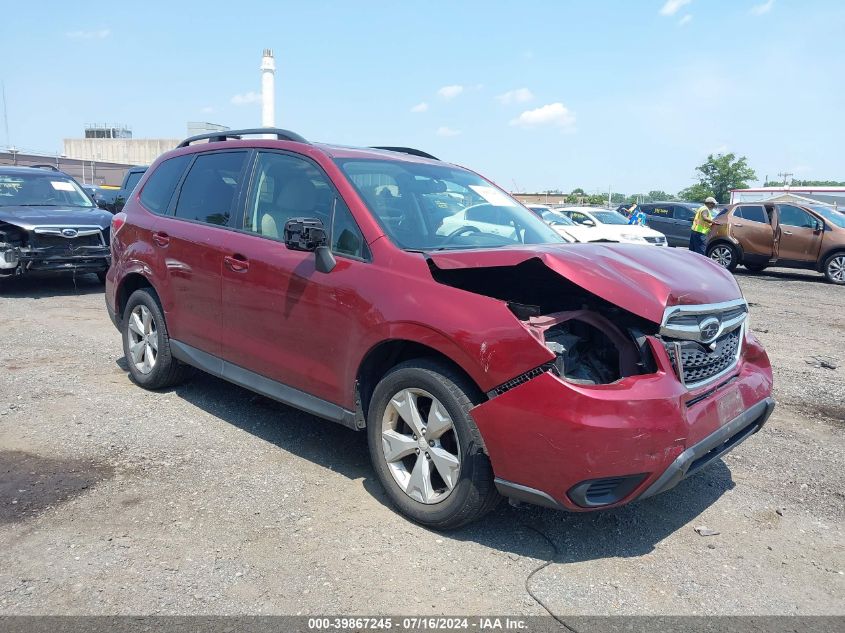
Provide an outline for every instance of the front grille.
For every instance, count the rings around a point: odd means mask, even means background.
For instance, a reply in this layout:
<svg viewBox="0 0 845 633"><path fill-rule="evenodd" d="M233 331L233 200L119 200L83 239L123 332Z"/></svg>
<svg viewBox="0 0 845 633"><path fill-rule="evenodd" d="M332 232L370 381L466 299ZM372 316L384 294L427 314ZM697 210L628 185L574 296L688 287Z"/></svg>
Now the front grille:
<svg viewBox="0 0 845 633"><path fill-rule="evenodd" d="M715 349L711 348L695 341L664 341L670 359L684 384L688 386L694 386L705 382L721 374L729 369L736 363L741 342L742 328L738 328L724 334L714 341ZM680 352L680 367L677 356Z"/></svg>
<svg viewBox="0 0 845 633"><path fill-rule="evenodd" d="M45 234L38 234L35 239L35 246L38 248L58 248L64 250L68 250L82 246L104 246L100 234L81 235L71 238L67 238L62 236Z"/></svg>

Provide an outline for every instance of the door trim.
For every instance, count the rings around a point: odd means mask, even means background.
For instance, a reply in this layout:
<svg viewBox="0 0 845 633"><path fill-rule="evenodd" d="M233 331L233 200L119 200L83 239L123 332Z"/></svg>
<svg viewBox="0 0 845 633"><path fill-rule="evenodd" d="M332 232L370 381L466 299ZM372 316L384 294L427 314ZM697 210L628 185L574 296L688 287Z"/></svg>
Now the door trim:
<svg viewBox="0 0 845 633"><path fill-rule="evenodd" d="M170 339L171 353L173 357L196 368L272 399L355 430L359 430L356 424L355 413L337 405L251 371L177 340Z"/></svg>

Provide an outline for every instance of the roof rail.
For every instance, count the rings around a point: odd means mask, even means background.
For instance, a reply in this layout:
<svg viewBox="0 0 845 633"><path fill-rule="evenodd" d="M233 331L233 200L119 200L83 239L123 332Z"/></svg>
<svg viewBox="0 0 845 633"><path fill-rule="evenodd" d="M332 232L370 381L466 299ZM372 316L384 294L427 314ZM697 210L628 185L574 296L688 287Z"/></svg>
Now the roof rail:
<svg viewBox="0 0 845 633"><path fill-rule="evenodd" d="M308 143L308 141L294 132L288 130L268 127L269 128L255 128L235 130L216 131L190 137L182 141L176 148L181 148L186 147L197 141L204 140L208 140L208 142L220 142L228 140L238 140L245 135L264 135L268 134L275 135L277 140L292 141L303 143Z"/></svg>
<svg viewBox="0 0 845 633"><path fill-rule="evenodd" d="M50 171L60 172L60 171L56 166L48 164L31 164L33 165L28 165L29 167L34 168L52 170Z"/></svg>
<svg viewBox="0 0 845 633"><path fill-rule="evenodd" d="M441 160L436 157L426 152L414 148L390 146L372 146L371 149L377 149L397 152L435 160Z"/></svg>

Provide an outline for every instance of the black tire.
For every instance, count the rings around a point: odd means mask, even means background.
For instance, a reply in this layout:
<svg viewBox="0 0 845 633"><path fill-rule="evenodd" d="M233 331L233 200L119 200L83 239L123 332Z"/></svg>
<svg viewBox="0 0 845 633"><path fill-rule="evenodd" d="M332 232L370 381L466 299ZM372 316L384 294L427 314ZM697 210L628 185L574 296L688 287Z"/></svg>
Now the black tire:
<svg viewBox="0 0 845 633"><path fill-rule="evenodd" d="M106 280L107 270L97 272L96 275L98 279L101 284L105 284Z"/></svg>
<svg viewBox="0 0 845 633"><path fill-rule="evenodd" d="M124 354L132 380L146 389L154 390L170 387L181 383L189 375L191 368L173 358L170 349L170 343L164 316L155 291L150 288L142 288L137 290L130 296L125 308L121 324ZM130 349L130 322L134 310L141 305L148 310L152 318L157 336L158 350L150 372L145 373L139 369L133 359Z"/></svg>
<svg viewBox="0 0 845 633"><path fill-rule="evenodd" d="M845 285L845 276L843 276L843 266L845 266L845 252L841 251L833 253L827 257L824 263L822 271L823 271L827 280L832 283L838 285Z"/></svg>
<svg viewBox="0 0 845 633"><path fill-rule="evenodd" d="M758 273L763 271L769 267L765 264L752 264L744 263L743 266L749 271L753 273Z"/></svg>
<svg viewBox="0 0 845 633"><path fill-rule="evenodd" d="M740 261L739 253L733 245L727 242L718 242L709 246L706 253L708 257L731 272L735 270Z"/></svg>
<svg viewBox="0 0 845 633"><path fill-rule="evenodd" d="M494 508L501 499L495 487L491 464L483 449L483 440L468 411L481 399L477 389L462 375L444 363L428 359L417 359L397 365L376 385L369 407L367 423L368 442L372 464L378 478L394 507L411 520L428 527L440 530L454 529L476 520ZM419 389L430 394L442 404L452 421L452 429L457 439L457 449L460 460L459 474L452 490L440 501L427 504L412 498L402 489L392 475L382 447L382 424L389 402L404 389Z"/></svg>

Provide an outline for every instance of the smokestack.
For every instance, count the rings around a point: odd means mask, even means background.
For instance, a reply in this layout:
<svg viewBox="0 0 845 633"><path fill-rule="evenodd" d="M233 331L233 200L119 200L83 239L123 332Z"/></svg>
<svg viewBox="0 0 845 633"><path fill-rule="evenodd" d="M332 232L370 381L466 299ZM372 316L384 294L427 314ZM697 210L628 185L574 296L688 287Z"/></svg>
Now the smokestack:
<svg viewBox="0 0 845 633"><path fill-rule="evenodd" d="M264 49L263 53L262 62L260 67L262 78L261 84L262 88L262 118L261 123L262 127L275 127L275 87L274 83L275 69L275 60L271 49Z"/></svg>

